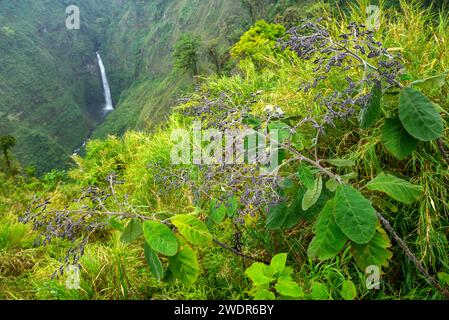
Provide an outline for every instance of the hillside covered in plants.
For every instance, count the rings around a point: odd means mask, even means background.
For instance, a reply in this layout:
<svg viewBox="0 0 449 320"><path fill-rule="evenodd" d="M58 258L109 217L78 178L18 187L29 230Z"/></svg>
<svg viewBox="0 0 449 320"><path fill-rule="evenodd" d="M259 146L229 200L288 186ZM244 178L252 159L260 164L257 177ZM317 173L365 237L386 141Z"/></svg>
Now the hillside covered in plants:
<svg viewBox="0 0 449 320"><path fill-rule="evenodd" d="M449 300L449 129L449 15L443 2L388 1L374 4L364 1L161 1L77 1L91 23L75 33L55 33L43 25L36 36L33 16L50 12L38 2L21 1L0 3L0 87L0 299L129 300ZM101 116L103 94L94 52L103 54L116 110ZM79 50L68 55L60 54L69 43ZM89 136L85 149L70 155Z"/></svg>

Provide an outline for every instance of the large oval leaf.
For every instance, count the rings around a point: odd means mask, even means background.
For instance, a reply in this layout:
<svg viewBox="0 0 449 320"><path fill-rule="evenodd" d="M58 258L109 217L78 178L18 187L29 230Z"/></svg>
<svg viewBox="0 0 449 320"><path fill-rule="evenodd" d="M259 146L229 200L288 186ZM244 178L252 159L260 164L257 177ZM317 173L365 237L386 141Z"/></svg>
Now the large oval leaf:
<svg viewBox="0 0 449 320"><path fill-rule="evenodd" d="M414 185L405 180L401 179L389 174L382 173L366 185L369 190L383 192L387 194L391 197L396 200L407 204L411 204L415 202L420 199L423 194L424 188L421 186Z"/></svg>
<svg viewBox="0 0 449 320"><path fill-rule="evenodd" d="M176 238L173 232L165 225L161 223L154 221L146 221L143 226L144 235L147 242L150 248L159 253L163 254L167 256L173 256L177 253L178 249L178 243Z"/></svg>
<svg viewBox="0 0 449 320"><path fill-rule="evenodd" d="M212 236L209 231L207 227L203 222L196 218L190 215L177 215L172 218L171 221L177 228L187 241L195 245L209 245L212 241Z"/></svg>
<svg viewBox="0 0 449 320"><path fill-rule="evenodd" d="M374 236L376 231L377 219L375 210L372 206L370 201L363 196L359 191L352 187L347 185L342 185L336 190L334 213L336 223L341 230L349 239L358 244L365 244L371 241Z"/></svg>
<svg viewBox="0 0 449 320"><path fill-rule="evenodd" d="M199 274L199 267L196 254L188 245L182 244L180 249L178 253L174 256L169 258L169 267L175 277L181 281L184 284L188 286L192 285L196 280Z"/></svg>
<svg viewBox="0 0 449 320"><path fill-rule="evenodd" d="M311 189L314 187L316 179L314 174L311 168L307 165L303 163L299 166L298 172L298 176L300 181L306 189Z"/></svg>
<svg viewBox="0 0 449 320"><path fill-rule="evenodd" d="M131 243L137 240L143 233L142 224L139 220L135 219L132 219L128 224L124 230L121 235L121 241L127 243Z"/></svg>
<svg viewBox="0 0 449 320"><path fill-rule="evenodd" d="M145 241L144 248L145 259L148 265L149 265L152 272L156 277L160 282L164 277L164 270L161 262L159 258L156 253L150 248L146 242Z"/></svg>
<svg viewBox="0 0 449 320"><path fill-rule="evenodd" d="M371 96L366 107L362 109L360 115L359 119L360 123L360 127L363 129L368 129L373 126L379 117L381 113L381 109L382 89L380 82L374 85L371 92Z"/></svg>
<svg viewBox="0 0 449 320"><path fill-rule="evenodd" d="M397 118L393 118L391 119L387 119L383 129L382 142L390 153L392 153L398 160L402 160L406 158L412 154L416 150L419 141L410 135L405 129L402 125L401 121Z"/></svg>
<svg viewBox="0 0 449 320"><path fill-rule="evenodd" d="M318 176L314 184L313 188L309 189L308 189L304 195L302 202L302 209L305 211L309 210L310 208L316 204L320 197L322 192L323 186L322 176Z"/></svg>
<svg viewBox="0 0 449 320"><path fill-rule="evenodd" d="M316 235L310 244L308 250L308 255L311 259L316 257L322 261L330 259L336 256L343 248L348 239L346 237L335 223L334 212L335 207L333 199L328 201L318 218L314 226L314 233Z"/></svg>
<svg viewBox="0 0 449 320"><path fill-rule="evenodd" d="M410 135L419 140L424 141L432 141L442 137L444 133L444 127L442 119L440 115L436 110L431 100L418 91L412 88L404 88L400 95L400 100L399 113L400 119L404 127Z"/></svg>

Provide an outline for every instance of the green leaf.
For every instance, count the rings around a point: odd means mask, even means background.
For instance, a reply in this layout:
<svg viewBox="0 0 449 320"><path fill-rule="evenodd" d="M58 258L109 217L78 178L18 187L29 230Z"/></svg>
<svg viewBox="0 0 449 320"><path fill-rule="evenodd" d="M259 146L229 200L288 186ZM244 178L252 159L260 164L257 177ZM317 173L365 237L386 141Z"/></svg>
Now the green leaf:
<svg viewBox="0 0 449 320"><path fill-rule="evenodd" d="M316 257L322 261L330 259L334 257L342 250L348 239L341 231L335 222L334 216L335 202L334 200L329 200L319 216L313 230L316 235L310 244L308 250L308 255L311 259Z"/></svg>
<svg viewBox="0 0 449 320"><path fill-rule="evenodd" d="M386 233L380 226L377 230L375 235L371 241L367 244L363 245L359 245L355 243L351 243L351 250L355 261L361 270L365 271L369 266L387 267L392 256L392 252L388 249L392 246Z"/></svg>
<svg viewBox="0 0 449 320"><path fill-rule="evenodd" d="M410 135L419 140L424 141L432 141L442 137L444 133L444 127L442 119L440 115L436 110L431 100L418 91L412 88L406 88L402 90L400 97L399 116L404 127Z"/></svg>
<svg viewBox="0 0 449 320"><path fill-rule="evenodd" d="M368 129L373 126L379 117L381 113L381 109L382 89L380 83L376 83L372 89L371 96L366 107L361 110L359 118L360 126L363 129Z"/></svg>
<svg viewBox="0 0 449 320"><path fill-rule="evenodd" d="M289 229L295 226L298 222L300 218L304 216L304 212L302 209L302 199L305 193L305 189L301 187L297 189L297 194L291 206L289 207L284 203L281 204L271 209L269 214L267 218L267 228L272 229Z"/></svg>
<svg viewBox="0 0 449 320"><path fill-rule="evenodd" d="M298 193L297 198L293 204L289 209L289 214L285 223L285 227L288 228L295 226L299 219L302 218L308 221L313 221L320 212L322 211L328 200L334 197L333 193L323 188L323 190L320 197L314 206L312 206L309 210L305 211L302 208L302 199L305 192L303 189L302 194Z"/></svg>
<svg viewBox="0 0 449 320"><path fill-rule="evenodd" d="M447 111L440 105L436 103L433 103L433 104L435 108L438 113L446 113L444 114L449 115L449 112Z"/></svg>
<svg viewBox="0 0 449 320"><path fill-rule="evenodd" d="M212 199L210 205L210 215L212 220L215 224L219 224L223 222L226 217L227 212L227 208L224 204L218 205L218 200L216 199Z"/></svg>
<svg viewBox="0 0 449 320"><path fill-rule="evenodd" d="M287 206L284 202L280 204L271 208L269 213L267 217L266 226L267 228L272 229L281 229L284 225L287 218Z"/></svg>
<svg viewBox="0 0 449 320"><path fill-rule="evenodd" d="M446 81L447 75L448 77L448 72L444 72L444 73L424 79L420 80L417 80L411 83L411 86L418 86L424 89L428 89L429 90L434 89L438 89L442 88Z"/></svg>
<svg viewBox="0 0 449 320"><path fill-rule="evenodd" d="M305 192L305 188L301 187L297 189L297 195L289 207L285 202L271 208L267 218L266 227L273 230L284 229L289 229L295 226L300 219L305 219L308 221L312 221L323 208L328 200L333 197L332 193L324 189L316 204L306 211L303 210L302 206L302 202Z"/></svg>
<svg viewBox="0 0 449 320"><path fill-rule="evenodd" d="M287 217L283 226L283 227L287 229L292 227L295 226L301 217L304 217L305 213L305 212L302 208L302 202L305 192L306 194L306 190L303 186L299 186L297 190L293 200L291 204L287 209Z"/></svg>
<svg viewBox="0 0 449 320"><path fill-rule="evenodd" d="M188 286L192 285L198 277L199 273L199 267L196 254L189 246L185 244L181 244L180 250L175 256L169 257L169 267L175 277L181 281L184 284Z"/></svg>
<svg viewBox="0 0 449 320"><path fill-rule="evenodd" d="M123 232L125 228L122 223L121 223L114 218L110 218L112 219L108 219L110 220L108 221L110 226L115 229L120 231Z"/></svg>
<svg viewBox="0 0 449 320"><path fill-rule="evenodd" d="M343 167L353 167L357 164L354 161L346 159L329 159L325 161L333 166L340 168Z"/></svg>
<svg viewBox="0 0 449 320"><path fill-rule="evenodd" d="M279 278L290 279L288 280L293 280L293 279L292 275L294 271L292 267L286 266L285 267L281 273L280 272Z"/></svg>
<svg viewBox="0 0 449 320"><path fill-rule="evenodd" d="M155 251L154 251L150 248L146 242L145 241L144 247L145 259L147 263L150 267L150 269L155 276L160 282L164 277L164 270L161 262Z"/></svg>
<svg viewBox="0 0 449 320"><path fill-rule="evenodd" d="M421 186L414 185L407 181L396 177L390 174L380 173L377 177L368 183L366 187L372 191L377 191L384 192L392 198L396 200L410 205L411 204L417 201L422 197L424 190L425 189Z"/></svg>
<svg viewBox="0 0 449 320"><path fill-rule="evenodd" d="M326 187L329 191L334 192L335 192L339 185L338 181L334 178L330 179L326 182Z"/></svg>
<svg viewBox="0 0 449 320"><path fill-rule="evenodd" d="M238 202L237 199L234 195L233 197L229 198L226 206L227 208L227 214L229 218L230 218L234 217L237 212L239 204L238 206Z"/></svg>
<svg viewBox="0 0 449 320"><path fill-rule="evenodd" d="M357 292L355 284L350 280L345 280L347 281L344 281L342 286L341 295L344 300L355 300L357 296Z"/></svg>
<svg viewBox="0 0 449 320"><path fill-rule="evenodd" d="M329 300L330 298L328 287L326 285L319 282L315 282L312 284L312 288L311 297L313 300Z"/></svg>
<svg viewBox="0 0 449 320"><path fill-rule="evenodd" d="M303 133L298 130L293 136L292 139L292 145L299 151L301 151L305 149L307 138Z"/></svg>
<svg viewBox="0 0 449 320"><path fill-rule="evenodd" d="M338 187L341 184L334 178L330 178L326 183L326 187L329 191L334 192L335 192ZM340 176L343 182L347 184L352 180L358 177L358 174L354 172L348 174Z"/></svg>
<svg viewBox="0 0 449 320"><path fill-rule="evenodd" d="M121 236L121 241L127 243L131 243L137 240L143 233L142 224L139 220L135 219L132 219L127 225L123 232Z"/></svg>
<svg viewBox="0 0 449 320"><path fill-rule="evenodd" d="M303 290L301 288L297 283L291 280L286 280L282 278L280 278L275 286L276 291L280 294L284 296L296 298L300 298L304 296Z"/></svg>
<svg viewBox="0 0 449 320"><path fill-rule="evenodd" d="M271 272L270 268L264 264L259 262L254 262L247 270L246 268L245 274L253 281L254 285L258 286L261 285L268 284L274 281L273 275Z"/></svg>
<svg viewBox="0 0 449 320"><path fill-rule="evenodd" d="M315 174L314 174L312 170L309 166L305 164L301 164L298 170L298 176L300 180L301 184L302 183L306 189L310 189L314 188L316 180Z"/></svg>
<svg viewBox="0 0 449 320"><path fill-rule="evenodd" d="M250 114L243 119L243 124L245 124L255 129L261 126L261 122L262 121Z"/></svg>
<svg viewBox="0 0 449 320"><path fill-rule="evenodd" d="M195 217L190 215L177 215L170 219L171 221L185 238L189 242L195 245L201 246L205 246L209 245L212 241L212 236L209 231L206 225L201 221Z"/></svg>
<svg viewBox="0 0 449 320"><path fill-rule="evenodd" d="M338 187L335 198L335 205L334 214L336 223L343 233L351 240L359 244L365 244L371 241L374 236L376 231L377 221L376 213L369 200L364 197L359 191L348 185L343 185Z"/></svg>
<svg viewBox="0 0 449 320"><path fill-rule="evenodd" d="M174 256L178 251L178 242L173 232L165 225L161 223L154 221L146 221L143 226L143 230L146 241L151 249L159 253L163 254L167 256Z"/></svg>
<svg viewBox="0 0 449 320"><path fill-rule="evenodd" d="M394 118L390 119L387 119L383 129L382 142L390 153L391 153L399 160L403 160L412 154L416 150L419 141L413 137L407 132L398 118Z"/></svg>
<svg viewBox="0 0 449 320"><path fill-rule="evenodd" d="M270 265L271 271L274 274L278 273L282 273L286 265L287 258L287 254L285 253L280 253L282 254L278 254L272 258Z"/></svg>
<svg viewBox="0 0 449 320"><path fill-rule="evenodd" d="M290 126L283 122L279 121L274 121L269 124L268 127L270 129L270 133L276 130L277 130L278 134L278 138L277 141L281 143L282 143L288 140L291 135L291 130Z"/></svg>
<svg viewBox="0 0 449 320"><path fill-rule="evenodd" d="M314 186L312 189L308 189L304 195L302 202L302 207L304 211L306 211L316 204L321 195L322 191L323 185L322 177L319 175L316 179Z"/></svg>
<svg viewBox="0 0 449 320"><path fill-rule="evenodd" d="M254 297L254 300L263 301L271 300L275 300L276 298L274 294L270 290L266 289L260 289L255 293Z"/></svg>

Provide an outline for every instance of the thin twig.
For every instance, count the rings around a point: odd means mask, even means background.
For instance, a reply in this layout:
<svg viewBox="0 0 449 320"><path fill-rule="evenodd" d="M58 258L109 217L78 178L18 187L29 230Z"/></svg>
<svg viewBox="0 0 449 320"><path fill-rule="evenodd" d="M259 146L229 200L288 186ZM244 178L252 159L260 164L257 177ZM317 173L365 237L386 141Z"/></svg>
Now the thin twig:
<svg viewBox="0 0 449 320"><path fill-rule="evenodd" d="M449 156L447 152L445 151L443 141L441 138L437 140L437 142L440 152L441 153L443 158L449 166Z"/></svg>
<svg viewBox="0 0 449 320"><path fill-rule="evenodd" d="M400 238L391 225L389 221L382 216L379 212L376 212L379 219L384 227L390 234L404 252L408 259L410 259L416 267L426 279L428 283L434 286L445 298L449 300L449 292L441 286L435 278L430 275L423 265L411 251L405 242Z"/></svg>
<svg viewBox="0 0 449 320"><path fill-rule="evenodd" d="M110 190L113 197L117 205L119 206L120 210L124 210L123 209L120 202L118 200L115 192L114 185L114 179L112 175L111 174L108 178Z"/></svg>

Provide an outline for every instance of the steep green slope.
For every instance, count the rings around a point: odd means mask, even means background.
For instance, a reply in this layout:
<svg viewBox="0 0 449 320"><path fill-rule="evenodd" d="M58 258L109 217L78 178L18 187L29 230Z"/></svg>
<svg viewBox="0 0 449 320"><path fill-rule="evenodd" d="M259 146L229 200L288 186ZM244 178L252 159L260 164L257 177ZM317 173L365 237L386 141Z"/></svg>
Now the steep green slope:
<svg viewBox="0 0 449 320"><path fill-rule="evenodd" d="M216 71L207 51L208 47L213 46L220 52L225 52L253 22L259 19L271 20L290 6L304 7L316 1L294 0L285 0L281 1L271 0L253 1L231 0L159 0L153 1L145 0L136 2L127 2L119 21L113 21L110 27L105 48L107 65L110 67L109 76L114 97L117 102L117 109L94 133L94 137L104 137L109 133L120 134L131 128L148 128L164 119L179 94L186 90L192 90L195 84L192 77L172 71L173 53L174 45L181 35L188 33L200 36L203 44L201 51L201 63L200 70L203 75Z"/></svg>

